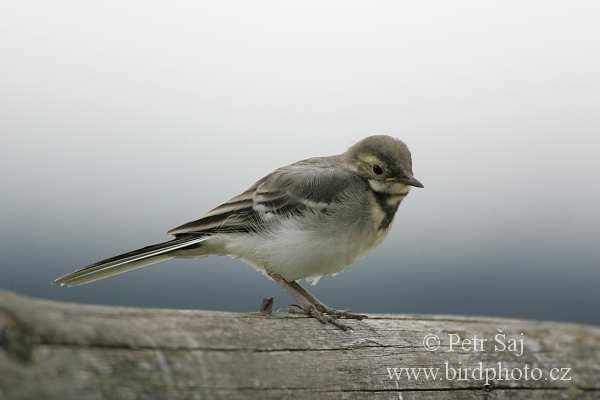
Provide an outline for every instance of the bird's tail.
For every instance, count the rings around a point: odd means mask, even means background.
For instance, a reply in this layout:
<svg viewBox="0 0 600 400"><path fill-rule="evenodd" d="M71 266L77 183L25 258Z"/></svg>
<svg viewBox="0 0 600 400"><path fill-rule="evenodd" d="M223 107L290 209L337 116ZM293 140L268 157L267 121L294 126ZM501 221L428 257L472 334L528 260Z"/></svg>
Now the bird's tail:
<svg viewBox="0 0 600 400"><path fill-rule="evenodd" d="M152 245L126 253L95 263L56 279L52 284L57 284L69 286L74 286L87 283L163 261L176 257L171 252L185 248L196 247L208 237L188 236L174 239L169 241Z"/></svg>

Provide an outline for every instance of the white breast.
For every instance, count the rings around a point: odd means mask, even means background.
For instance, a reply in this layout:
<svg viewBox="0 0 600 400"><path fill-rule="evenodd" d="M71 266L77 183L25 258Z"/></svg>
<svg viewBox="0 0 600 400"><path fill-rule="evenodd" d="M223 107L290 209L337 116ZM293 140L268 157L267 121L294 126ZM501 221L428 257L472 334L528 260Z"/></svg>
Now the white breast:
<svg viewBox="0 0 600 400"><path fill-rule="evenodd" d="M304 278L314 281L325 275L339 273L368 254L386 237L389 229L378 229L383 216L372 193L363 189L349 192L346 197L328 205L321 210L314 208L303 213L284 216L276 214L265 214L263 218L263 230L256 233L237 233L217 234L203 243L202 254L223 254L246 261L257 269L269 273L277 273L290 282Z"/></svg>

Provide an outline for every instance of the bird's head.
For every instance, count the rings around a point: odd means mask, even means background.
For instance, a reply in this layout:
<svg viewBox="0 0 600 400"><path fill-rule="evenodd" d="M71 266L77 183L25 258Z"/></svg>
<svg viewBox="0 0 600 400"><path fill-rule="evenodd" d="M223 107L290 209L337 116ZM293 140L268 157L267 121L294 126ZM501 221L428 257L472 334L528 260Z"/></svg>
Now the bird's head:
<svg viewBox="0 0 600 400"><path fill-rule="evenodd" d="M407 193L411 186L423 188L422 184L413 176L411 154L406 144L401 140L385 135L378 135L368 137L351 146L342 156L346 167L367 180L372 188L377 192L392 194L400 194Z"/></svg>

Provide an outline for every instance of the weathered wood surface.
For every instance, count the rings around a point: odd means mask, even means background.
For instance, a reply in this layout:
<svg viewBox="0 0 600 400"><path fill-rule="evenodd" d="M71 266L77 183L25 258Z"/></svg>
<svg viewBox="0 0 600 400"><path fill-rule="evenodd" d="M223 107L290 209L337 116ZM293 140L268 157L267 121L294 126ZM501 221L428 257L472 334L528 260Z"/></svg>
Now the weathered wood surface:
<svg viewBox="0 0 600 400"><path fill-rule="evenodd" d="M400 399L600 399L600 328L571 324L492 318L420 315L372 315L365 321L348 321L355 331L345 332L304 317L284 314L261 318L256 314L96 306L55 302L29 298L0 290L0 399L268 399L273 398ZM506 368L512 376L507 380L490 379L490 386L485 386L485 372L481 381L478 372L452 376L452 369L477 368L480 364L484 368ZM407 377L403 368L440 368L436 378L426 378L421 370L418 379ZM442 343L437 350L427 351L422 344L426 335L437 335ZM476 337L487 342L465 342L464 349L454 344L450 352L451 338L472 339ZM522 355L518 347L502 350L502 343L509 344L510 338L523 342ZM530 378L513 379L526 370L528 365ZM499 329L506 336L495 342ZM430 336L428 344L435 345L435 338ZM543 374L539 379L535 367ZM394 376L393 367L401 376Z"/></svg>

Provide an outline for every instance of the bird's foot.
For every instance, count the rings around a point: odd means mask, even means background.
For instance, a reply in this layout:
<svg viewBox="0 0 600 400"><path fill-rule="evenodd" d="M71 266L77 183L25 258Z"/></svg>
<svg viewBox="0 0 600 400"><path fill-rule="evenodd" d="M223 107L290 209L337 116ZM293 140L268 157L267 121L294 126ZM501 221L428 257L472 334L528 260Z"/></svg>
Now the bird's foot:
<svg viewBox="0 0 600 400"><path fill-rule="evenodd" d="M282 286L290 294L301 304L293 304L279 309L287 309L289 313L307 315L317 319L324 324L329 323L345 331L354 329L342 323L337 319L342 318L362 320L368 316L353 313L351 310L345 310L339 311L326 306L320 301L307 291L295 281L286 281L280 274L270 274L269 276Z"/></svg>
<svg viewBox="0 0 600 400"><path fill-rule="evenodd" d="M354 330L349 326L345 325L338 320L339 317L345 315L344 313L350 310L339 311L326 307L332 314L322 311L318 310L315 306L311 304L304 308L296 304L291 304L285 307L281 307L278 311L282 309L287 309L288 313L297 314L301 314L310 316L318 320L322 323L325 324L329 323L345 331L350 330ZM358 315L353 313L349 313L353 315ZM355 318L358 319L363 319L361 318Z"/></svg>
<svg viewBox="0 0 600 400"><path fill-rule="evenodd" d="M304 310L306 314L311 316L315 318L324 324L329 323L345 331L349 330L353 330L351 327L344 324L339 321L337 315L331 315L318 310L315 306L310 305Z"/></svg>
<svg viewBox="0 0 600 400"><path fill-rule="evenodd" d="M337 310L326 306L322 304L318 304L314 307L322 313L324 313L337 318L355 319L360 320L367 318L369 316L354 313L350 310Z"/></svg>

